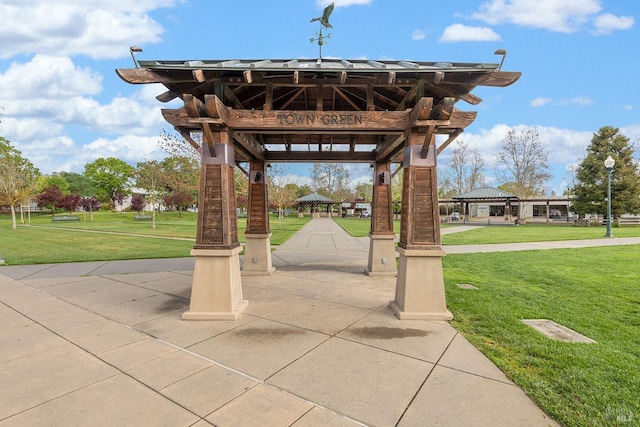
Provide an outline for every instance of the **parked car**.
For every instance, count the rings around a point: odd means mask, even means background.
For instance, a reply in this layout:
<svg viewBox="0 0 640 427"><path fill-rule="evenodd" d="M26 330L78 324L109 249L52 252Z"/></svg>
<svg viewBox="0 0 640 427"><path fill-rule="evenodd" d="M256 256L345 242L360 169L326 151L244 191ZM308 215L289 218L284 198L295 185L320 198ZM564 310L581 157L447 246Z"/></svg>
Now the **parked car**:
<svg viewBox="0 0 640 427"><path fill-rule="evenodd" d="M552 218L558 218L562 217L561 211L557 209L550 209L549 213L549 217Z"/></svg>
<svg viewBox="0 0 640 427"><path fill-rule="evenodd" d="M362 218L369 218L371 217L371 213L368 211L363 211L361 215Z"/></svg>
<svg viewBox="0 0 640 427"><path fill-rule="evenodd" d="M452 221L456 221L460 220L460 213L456 212L454 212L450 214L449 219Z"/></svg>

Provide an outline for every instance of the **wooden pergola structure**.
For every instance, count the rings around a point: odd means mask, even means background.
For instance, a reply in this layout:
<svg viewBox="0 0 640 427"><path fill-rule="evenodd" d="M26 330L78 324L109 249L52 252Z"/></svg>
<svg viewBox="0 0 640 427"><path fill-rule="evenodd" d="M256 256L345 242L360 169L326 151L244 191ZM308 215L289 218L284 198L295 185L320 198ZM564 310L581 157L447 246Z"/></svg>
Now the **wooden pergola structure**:
<svg viewBox="0 0 640 427"><path fill-rule="evenodd" d="M167 90L156 98L163 103L178 99L184 104L178 108L161 110L164 117L201 155L202 163L196 244L192 252L196 258L190 308L183 319L237 319L246 306L242 291L235 203L234 166L236 162L248 162L250 187L243 274L272 274L267 196L267 164L271 162L364 162L372 165L374 173L370 252L366 272L370 275L397 275L396 297L390 304L399 318L448 319L452 317L446 307L441 259L445 254L441 247L438 207L436 165L437 156L476 118L476 111L464 111L456 107L458 100L475 106L482 100L470 92L477 86L507 87L520 77L520 72L502 72L500 64L320 59L266 60L137 61L138 68L116 70L125 82L136 84L161 83ZM391 163L402 164L404 176L400 240L398 246L401 262L396 270L391 189ZM435 135L446 135L445 140L437 147ZM194 133L202 134L202 145L193 137Z"/></svg>

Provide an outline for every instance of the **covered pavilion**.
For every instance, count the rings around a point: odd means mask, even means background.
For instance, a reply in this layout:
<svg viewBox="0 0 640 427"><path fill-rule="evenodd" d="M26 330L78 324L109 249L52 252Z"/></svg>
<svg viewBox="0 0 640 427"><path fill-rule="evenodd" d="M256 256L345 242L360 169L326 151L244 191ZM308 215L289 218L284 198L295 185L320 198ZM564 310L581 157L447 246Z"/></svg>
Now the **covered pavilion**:
<svg viewBox="0 0 640 427"><path fill-rule="evenodd" d="M308 195L301 197L295 200L298 205L298 211L300 215L303 211L305 206L310 206L311 213L312 217L318 217L320 213L320 206L325 204L326 210L330 217L332 205L338 203L331 199L321 195L317 193L313 193Z"/></svg>
<svg viewBox="0 0 640 427"><path fill-rule="evenodd" d="M389 303L400 319L452 319L446 306L441 258L446 254L441 248L436 168L437 156L473 122L477 113L457 108L458 101L474 106L483 100L470 92L478 86L505 87L515 82L522 73L501 71L501 63L479 63L319 59L203 60L138 60L135 68L115 70L123 80L132 84L163 84L167 90L156 98L164 103L178 99L183 103L179 108L162 109L163 116L202 156L196 244L192 252L195 262L190 308L182 319L237 319L247 305L242 293L234 179L235 162L248 162L249 198L244 259L243 274L272 274L267 191L267 165L271 162L360 162L371 164L374 177L369 260L365 272L370 275L397 275L395 300ZM391 192L391 164L399 165L403 172L403 186L401 228L398 246L399 267L386 259L396 259Z"/></svg>
<svg viewBox="0 0 640 427"><path fill-rule="evenodd" d="M466 220L470 220L470 204L477 203L504 203L504 214L503 214L505 221L511 221L511 205L518 202L518 197L512 194L495 188L487 187L482 187L453 197L453 201L460 203L463 205L464 216Z"/></svg>

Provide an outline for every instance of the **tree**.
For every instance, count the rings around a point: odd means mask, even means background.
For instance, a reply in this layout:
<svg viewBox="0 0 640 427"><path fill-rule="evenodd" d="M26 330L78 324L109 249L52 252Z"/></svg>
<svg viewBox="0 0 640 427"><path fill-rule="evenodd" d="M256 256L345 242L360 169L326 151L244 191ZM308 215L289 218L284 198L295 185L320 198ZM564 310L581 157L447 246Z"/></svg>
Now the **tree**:
<svg viewBox="0 0 640 427"><path fill-rule="evenodd" d="M12 229L17 229L16 219L15 206L23 200L30 198L34 191L36 182L39 172L30 161L22 157L21 152L13 147L9 141L0 136L0 205L9 205L12 217Z"/></svg>
<svg viewBox="0 0 640 427"><path fill-rule="evenodd" d="M143 212L146 205L146 203L144 195L140 194L136 194L132 197L131 202L131 208L135 211L139 213Z"/></svg>
<svg viewBox="0 0 640 427"><path fill-rule="evenodd" d="M202 141L201 133L196 133L188 135L192 142L187 141L183 136L168 133L164 129L159 137L158 146L172 157L185 157L193 159L198 163L200 162L200 154L193 144L194 143L200 145Z"/></svg>
<svg viewBox="0 0 640 427"><path fill-rule="evenodd" d="M97 190L97 196L104 200L109 200L116 202L115 196L119 193L127 193L134 170L132 166L121 160L113 157L101 158L85 165L85 174L93 183Z"/></svg>
<svg viewBox="0 0 640 427"><path fill-rule="evenodd" d="M147 195L152 208L152 228L156 229L155 213L159 195L162 188L164 188L165 174L161 163L155 160L138 162L136 169L136 186L147 191Z"/></svg>
<svg viewBox="0 0 640 427"><path fill-rule="evenodd" d="M181 213L183 209L194 204L194 198L192 194L188 192L185 191L181 192L175 192L163 195L163 199L166 206L174 206L178 212L181 218Z"/></svg>
<svg viewBox="0 0 640 427"><path fill-rule="evenodd" d="M63 195L69 194L69 183L61 174L53 173L49 175L42 175L38 177L36 187L37 192L41 192L45 189L52 186L57 186Z"/></svg>
<svg viewBox="0 0 640 427"><path fill-rule="evenodd" d="M612 216L617 216L627 213L640 213L640 173L638 163L634 160L635 148L629 141L627 137L619 133L619 129L609 126L604 126L595 133L587 150L587 154L578 166L576 172L576 183L572 191L574 211L581 214L594 213L605 215L607 211L607 173L604 166L604 160L610 155L616 161L611 176L611 204Z"/></svg>
<svg viewBox="0 0 640 427"><path fill-rule="evenodd" d="M373 184L371 180L366 183L361 183L356 186L354 192L355 197L362 200L366 203L371 203L373 196Z"/></svg>
<svg viewBox="0 0 640 427"><path fill-rule="evenodd" d="M83 197L96 196L97 190L93 183L86 175L78 173L72 172L66 172L62 171L64 172L60 172L60 176L65 179L68 184L68 190L70 194L78 195Z"/></svg>
<svg viewBox="0 0 640 427"><path fill-rule="evenodd" d="M484 167L484 161L478 150L469 148L463 140L457 140L457 145L452 152L449 164L451 169L450 178L455 188L456 194L462 194L480 187L484 186L486 181L483 173Z"/></svg>
<svg viewBox="0 0 640 427"><path fill-rule="evenodd" d="M90 221L93 221L93 212L100 209L101 205L100 201L95 197L83 197L81 200L81 205L85 211L89 210L90 214Z"/></svg>
<svg viewBox="0 0 640 427"><path fill-rule="evenodd" d="M70 215L81 205L81 200L80 196L76 195L69 194L69 195L64 196L57 202L57 207L64 209L68 211Z"/></svg>
<svg viewBox="0 0 640 427"><path fill-rule="evenodd" d="M515 182L514 194L520 199L527 199L544 194L544 188L551 175L547 172L548 166L548 154L540 138L537 128L529 128L520 130L511 129L503 140L501 150L496 157L501 168L497 176L502 183ZM519 203L518 216L523 220L524 211L522 203Z"/></svg>
<svg viewBox="0 0 640 427"><path fill-rule="evenodd" d="M248 205L248 198L249 184L247 176L244 172L248 169L246 164L237 165L234 169L234 174L236 197L236 205L238 208L247 209Z"/></svg>
<svg viewBox="0 0 640 427"><path fill-rule="evenodd" d="M349 180L350 176L349 171L346 167L339 163L314 163L311 176L313 190L317 193L337 201L341 202L350 198L351 192Z"/></svg>
<svg viewBox="0 0 640 427"><path fill-rule="evenodd" d="M283 217L285 209L293 204L296 197L295 188L288 185L283 175L284 169L281 165L273 164L272 165L269 172L268 200L278 208L278 221L281 225L281 218Z"/></svg>
<svg viewBox="0 0 640 427"><path fill-rule="evenodd" d="M185 156L172 156L166 158L162 161L163 177L164 184L169 192L177 193L188 192L197 197L199 185L200 169L200 162L194 158Z"/></svg>
<svg viewBox="0 0 640 427"><path fill-rule="evenodd" d="M64 196L62 192L58 186L55 184L45 188L41 193L36 196L35 201L39 204L37 205L47 207L50 209L52 216L55 214L55 209Z"/></svg>

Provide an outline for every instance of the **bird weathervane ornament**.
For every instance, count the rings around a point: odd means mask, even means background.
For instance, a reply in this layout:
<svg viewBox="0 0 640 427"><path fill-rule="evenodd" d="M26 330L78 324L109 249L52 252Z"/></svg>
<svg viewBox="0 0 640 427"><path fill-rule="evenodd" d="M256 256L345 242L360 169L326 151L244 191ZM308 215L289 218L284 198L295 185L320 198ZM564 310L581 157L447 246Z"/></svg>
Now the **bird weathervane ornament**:
<svg viewBox="0 0 640 427"><path fill-rule="evenodd" d="M332 3L326 7L323 12L323 15L319 17L314 18L309 22L320 21L320 31L316 33L317 38L311 38L310 41L312 43L315 41L317 41L319 48L319 58L322 59L322 47L326 39L331 37L330 33L323 35L323 28L327 29L332 28L331 24L329 22L329 18L334 8L334 3Z"/></svg>

